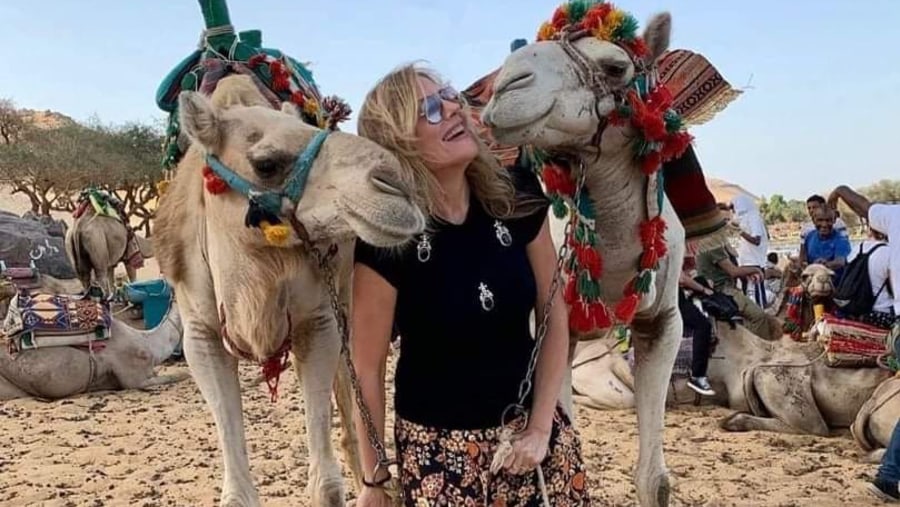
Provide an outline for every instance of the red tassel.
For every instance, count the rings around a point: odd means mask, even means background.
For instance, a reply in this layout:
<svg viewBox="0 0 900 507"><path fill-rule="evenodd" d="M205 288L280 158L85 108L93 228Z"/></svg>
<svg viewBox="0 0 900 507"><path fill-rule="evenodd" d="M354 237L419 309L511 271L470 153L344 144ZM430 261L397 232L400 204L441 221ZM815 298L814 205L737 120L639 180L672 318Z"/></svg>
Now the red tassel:
<svg viewBox="0 0 900 507"><path fill-rule="evenodd" d="M671 106L673 102L673 98L667 86L663 85L657 85L648 95L647 101L655 112L659 113L661 117Z"/></svg>
<svg viewBox="0 0 900 507"><path fill-rule="evenodd" d="M272 402L277 401L278 387L281 373L286 369L290 350L290 348L283 347L282 351L268 359L262 364L262 374L266 382Z"/></svg>
<svg viewBox="0 0 900 507"><path fill-rule="evenodd" d="M591 319L597 329L607 329L611 327L612 323L607 306L601 302L593 303L590 309Z"/></svg>
<svg viewBox="0 0 900 507"><path fill-rule="evenodd" d="M633 40L628 46L634 54L638 57L643 57L647 55L649 51L643 38L639 37Z"/></svg>
<svg viewBox="0 0 900 507"><path fill-rule="evenodd" d="M578 262L582 268L587 269L593 279L599 279L602 275L602 258L597 250L589 246L582 246L576 249L576 251L578 258Z"/></svg>
<svg viewBox="0 0 900 507"><path fill-rule="evenodd" d="M662 163L662 158L659 152L651 151L642 157L641 162L641 170L646 175L651 175L659 169Z"/></svg>
<svg viewBox="0 0 900 507"><path fill-rule="evenodd" d="M251 69L255 69L259 65L264 62L266 58L266 54L260 53L253 56L248 59L248 65Z"/></svg>
<svg viewBox="0 0 900 507"><path fill-rule="evenodd" d="M592 328L591 316L590 315L586 304L580 301L576 301L571 307L569 315L569 323L571 330L581 333L589 332Z"/></svg>
<svg viewBox="0 0 900 507"><path fill-rule="evenodd" d="M641 257L640 265L641 269L656 269L659 260L659 256L655 248L651 248L649 249L645 249Z"/></svg>
<svg viewBox="0 0 900 507"><path fill-rule="evenodd" d="M291 99L290 97L291 102L301 107L305 104L306 100L305 96L299 91L296 91L291 94Z"/></svg>
<svg viewBox="0 0 900 507"><path fill-rule="evenodd" d="M204 166L203 171L204 184L206 189L210 194L215 195L223 194L229 190L227 183L223 180L208 166Z"/></svg>
<svg viewBox="0 0 900 507"><path fill-rule="evenodd" d="M569 276L564 291L564 300L567 304L571 305L576 302L578 298L577 291L576 276Z"/></svg>
<svg viewBox="0 0 900 507"><path fill-rule="evenodd" d="M604 18L608 15L611 10L611 6L606 3L601 4L597 4L586 13L582 21L583 27L584 29L592 31L602 26Z"/></svg>
<svg viewBox="0 0 900 507"><path fill-rule="evenodd" d="M272 89L277 92L289 90L290 86L290 83L288 74L285 69L281 61L274 61L269 64L270 71L272 78Z"/></svg>
<svg viewBox="0 0 900 507"><path fill-rule="evenodd" d="M615 316L620 323L627 324L631 323L636 313L641 298L636 294L629 294L622 299L616 306L615 311Z"/></svg>
<svg viewBox="0 0 900 507"><path fill-rule="evenodd" d="M551 23L553 27L557 30L561 30L569 24L568 17L566 10L560 6L555 10L551 19Z"/></svg>
<svg viewBox="0 0 900 507"><path fill-rule="evenodd" d="M693 136L687 132L678 132L669 136L666 140L661 151L663 160L666 161L678 158L682 155L693 140Z"/></svg>
<svg viewBox="0 0 900 507"><path fill-rule="evenodd" d="M541 172L541 176L547 189L547 193L557 193L564 196L573 196L575 193L575 185L569 173L560 166L552 163L547 163Z"/></svg>

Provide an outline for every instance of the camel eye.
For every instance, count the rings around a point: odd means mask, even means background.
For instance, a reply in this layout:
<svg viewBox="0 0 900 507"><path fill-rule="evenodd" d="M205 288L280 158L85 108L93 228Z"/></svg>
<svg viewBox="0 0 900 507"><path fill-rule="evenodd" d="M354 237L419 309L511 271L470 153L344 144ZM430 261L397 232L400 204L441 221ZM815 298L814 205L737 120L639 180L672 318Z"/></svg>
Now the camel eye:
<svg viewBox="0 0 900 507"><path fill-rule="evenodd" d="M262 138L262 133L258 132L251 132L247 137L247 141L251 144L255 144L261 140Z"/></svg>
<svg viewBox="0 0 900 507"><path fill-rule="evenodd" d="M628 64L622 62L618 62L604 61L606 62L601 62L600 66L604 74L609 77L617 79L624 77L628 69Z"/></svg>

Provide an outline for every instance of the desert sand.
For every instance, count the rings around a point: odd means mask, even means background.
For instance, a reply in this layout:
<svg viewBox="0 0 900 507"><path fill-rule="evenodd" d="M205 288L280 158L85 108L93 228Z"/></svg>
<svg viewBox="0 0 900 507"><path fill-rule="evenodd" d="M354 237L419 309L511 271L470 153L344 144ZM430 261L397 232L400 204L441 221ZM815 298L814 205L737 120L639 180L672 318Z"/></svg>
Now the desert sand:
<svg viewBox="0 0 900 507"><path fill-rule="evenodd" d="M25 399L0 403L0 506L215 506L218 499L222 467L213 421L195 384L191 380L147 391L94 393L54 402ZM730 412L722 408L684 406L668 411L664 447L674 483L673 506L806 506L881 505L866 494L866 482L874 473L876 467L859 463L860 452L845 430L831 438L763 433L730 434L719 430L716 421ZM282 378L280 400L272 404L263 386L248 386L259 370L253 365L243 362L240 369L244 390L245 420L252 471L265 506L305 506L306 448L303 426L303 402L295 379L290 371ZM630 478L637 458L636 418L633 412L602 412L577 407L577 418L589 471L595 505L635 505L636 497ZM184 362L174 362L161 368L166 374L188 369ZM159 276L154 263L150 262L141 273L142 278ZM10 209L22 203L0 202L0 209ZM335 417L334 441L336 450L340 431Z"/></svg>

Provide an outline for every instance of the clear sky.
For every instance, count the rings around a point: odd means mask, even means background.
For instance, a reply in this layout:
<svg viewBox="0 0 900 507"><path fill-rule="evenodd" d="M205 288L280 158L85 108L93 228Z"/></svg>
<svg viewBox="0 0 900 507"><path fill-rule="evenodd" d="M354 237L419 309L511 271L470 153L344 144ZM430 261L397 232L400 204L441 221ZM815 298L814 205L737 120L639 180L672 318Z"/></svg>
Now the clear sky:
<svg viewBox="0 0 900 507"><path fill-rule="evenodd" d="M667 10L673 14L673 48L685 47L705 54L735 87L749 86L743 95L713 121L693 131L706 173L740 184L758 195L779 193L798 198L842 184L861 185L883 178L900 178L896 156L900 133L897 121L900 111L900 0L758 0L754 2L727 0L633 0L616 4L634 13L643 24L654 11ZM0 0L0 40L5 62L0 67L0 97L10 97L21 107L56 110L82 121L95 114L108 123L162 117L154 102L155 91L164 74L195 48L203 24L197 0ZM261 28L265 46L278 48L301 61L310 61L322 93L342 96L357 110L366 92L381 75L400 63L424 59L460 88L501 64L514 37L533 39L537 27L560 2L553 0L330 0L229 0L232 20L237 29ZM344 129L355 133L354 123Z"/></svg>

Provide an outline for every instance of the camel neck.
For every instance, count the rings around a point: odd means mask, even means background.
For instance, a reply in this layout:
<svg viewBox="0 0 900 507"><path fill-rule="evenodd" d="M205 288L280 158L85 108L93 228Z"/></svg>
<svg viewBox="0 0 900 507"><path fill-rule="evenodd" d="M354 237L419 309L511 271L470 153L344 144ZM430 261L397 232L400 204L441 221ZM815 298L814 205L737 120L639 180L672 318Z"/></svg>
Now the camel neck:
<svg viewBox="0 0 900 507"><path fill-rule="evenodd" d="M175 349L179 340L180 333L174 323L170 314L167 314L160 324L157 327L141 332L143 340L151 353L153 364L157 365L161 364L171 356Z"/></svg>

